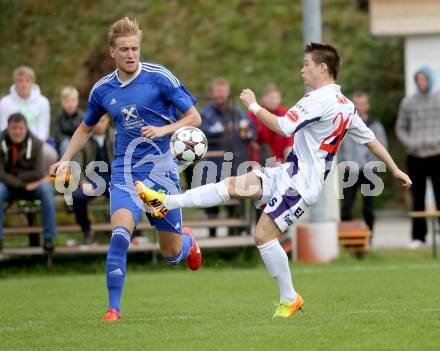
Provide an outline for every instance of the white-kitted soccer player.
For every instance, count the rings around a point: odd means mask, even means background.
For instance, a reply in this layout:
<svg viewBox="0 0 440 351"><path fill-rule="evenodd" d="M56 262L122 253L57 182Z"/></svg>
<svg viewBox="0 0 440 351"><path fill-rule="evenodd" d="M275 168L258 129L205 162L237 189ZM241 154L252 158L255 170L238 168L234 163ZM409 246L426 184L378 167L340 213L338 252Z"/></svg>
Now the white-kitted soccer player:
<svg viewBox="0 0 440 351"><path fill-rule="evenodd" d="M218 183L201 186L176 195L165 195L139 185L137 189L140 197L159 215L171 209L186 207L208 207L218 205L232 198L242 198L249 197L255 200L257 206L266 205L256 228L255 239L260 254L270 274L277 280L280 291L280 300L273 317L289 317L302 308L304 303L303 298L294 290L287 256L276 238L301 216L306 208L317 202L325 180L330 170L333 159L344 137L348 133L357 143L366 144L371 151L384 162L395 178L399 180L404 188L410 188L411 179L397 167L391 156L357 114L352 102L342 94L340 86L335 84L341 65L341 59L336 49L330 45L318 43L311 43L305 47L304 63L300 73L304 82L313 89L291 108L284 117L278 117L258 105L254 92L247 88L241 92L240 99L261 121L274 131L286 136L294 135L294 145L285 162L278 167L255 170L240 176L228 178Z"/></svg>

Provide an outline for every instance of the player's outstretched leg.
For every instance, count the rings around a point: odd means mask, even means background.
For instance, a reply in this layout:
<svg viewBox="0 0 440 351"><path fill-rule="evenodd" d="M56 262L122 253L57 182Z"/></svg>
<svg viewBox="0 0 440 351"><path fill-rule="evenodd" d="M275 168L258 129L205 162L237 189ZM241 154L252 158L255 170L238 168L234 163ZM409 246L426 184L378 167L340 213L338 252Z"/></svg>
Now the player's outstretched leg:
<svg viewBox="0 0 440 351"><path fill-rule="evenodd" d="M108 309L103 318L104 321L112 321L120 319L120 303L125 279L126 273L126 256L130 241L130 232L125 228L120 226L114 228L112 232L112 236L106 262L107 285L109 297L109 302Z"/></svg>
<svg viewBox="0 0 440 351"><path fill-rule="evenodd" d="M257 243L257 247L259 251L263 261L271 276L276 279L279 287L280 295L280 299L273 317L275 318L279 317L284 318L292 316L299 310L302 310L304 302L302 298L294 289L287 255L277 239L280 230L271 218L265 213L263 213L257 225L255 239Z"/></svg>
<svg viewBox="0 0 440 351"><path fill-rule="evenodd" d="M231 199L224 181L217 183L204 185L187 191L181 194L166 195L166 194L153 190L147 187L140 181L135 181L135 187L139 196L148 207L152 208L153 216L163 218L169 210L177 208L203 207L201 208L216 206Z"/></svg>

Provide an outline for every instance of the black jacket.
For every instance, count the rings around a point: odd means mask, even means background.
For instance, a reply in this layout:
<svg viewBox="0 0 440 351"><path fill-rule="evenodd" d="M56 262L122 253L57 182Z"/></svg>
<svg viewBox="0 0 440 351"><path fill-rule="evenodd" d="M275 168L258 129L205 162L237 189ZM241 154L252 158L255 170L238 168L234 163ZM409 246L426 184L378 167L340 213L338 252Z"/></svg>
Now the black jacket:
<svg viewBox="0 0 440 351"><path fill-rule="evenodd" d="M13 188L24 189L27 183L41 179L44 175L43 166L43 153L42 155L43 142L29 132L28 133L25 139L20 145L14 170L12 170L11 159L11 149L12 145L7 129L0 134L0 182L1 182Z"/></svg>
<svg viewBox="0 0 440 351"><path fill-rule="evenodd" d="M63 110L57 114L56 118L55 133L55 139L58 145L62 140L62 139L67 137L71 138L77 128L83 120L83 113L78 110L71 116L67 115L65 111Z"/></svg>

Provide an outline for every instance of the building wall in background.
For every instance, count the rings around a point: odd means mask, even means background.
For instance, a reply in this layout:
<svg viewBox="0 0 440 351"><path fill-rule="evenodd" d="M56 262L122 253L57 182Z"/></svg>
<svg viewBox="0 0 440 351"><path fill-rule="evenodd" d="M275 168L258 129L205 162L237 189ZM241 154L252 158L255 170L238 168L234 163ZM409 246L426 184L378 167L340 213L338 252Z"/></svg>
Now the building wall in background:
<svg viewBox="0 0 440 351"><path fill-rule="evenodd" d="M404 64L405 68L405 95L412 95L416 92L416 88L413 77L416 71L422 66L427 65L433 70L434 76L434 82L433 91L440 91L440 34L434 34L432 35L427 35L409 36L405 38L405 60Z"/></svg>

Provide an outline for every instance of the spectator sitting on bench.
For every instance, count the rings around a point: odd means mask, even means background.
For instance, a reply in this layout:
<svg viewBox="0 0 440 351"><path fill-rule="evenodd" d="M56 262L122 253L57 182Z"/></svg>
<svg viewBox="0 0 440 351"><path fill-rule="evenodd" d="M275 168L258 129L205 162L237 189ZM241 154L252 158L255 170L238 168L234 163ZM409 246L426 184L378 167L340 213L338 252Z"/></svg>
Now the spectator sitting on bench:
<svg viewBox="0 0 440 351"><path fill-rule="evenodd" d="M76 221L81 228L84 234L84 239L83 244L88 245L94 243L94 239L88 214L88 202L95 196L90 196L97 184L92 184L89 179L85 177L84 171L89 164L94 161L105 161L109 166L107 171L100 171L98 167L94 167L94 171L105 181L106 186L105 195L109 197L110 167L114 154L114 133L109 131L110 119L108 115L104 115L95 126L92 138L88 142L84 148L77 154L74 160L80 164L82 172L81 174L80 185L72 194L73 200L73 205Z"/></svg>
<svg viewBox="0 0 440 351"><path fill-rule="evenodd" d="M2 209L0 216L0 251L3 247L3 217L4 213L3 208L5 201L11 201L17 199L37 199L41 200L44 243L43 247L46 252L50 252L54 250L53 241L56 235L55 204L53 189L51 184L44 179L45 170L43 168L43 142L36 137L29 131L26 119L21 113L15 113L10 116L8 120L7 129L1 133L0 138L0 205Z"/></svg>

